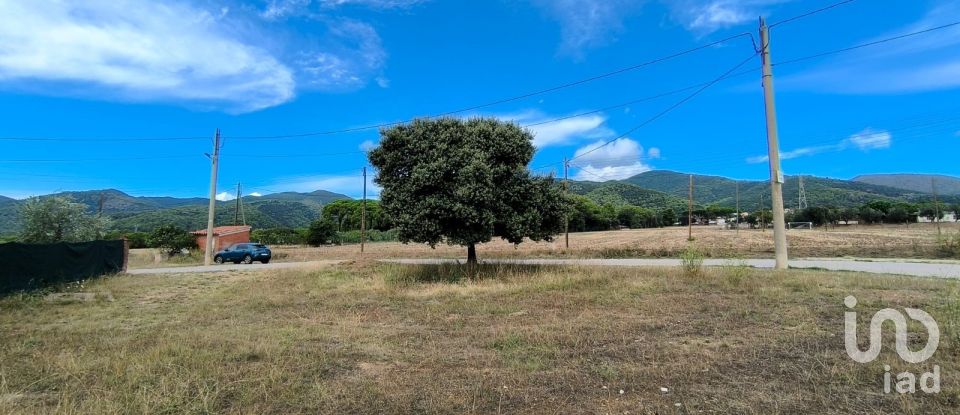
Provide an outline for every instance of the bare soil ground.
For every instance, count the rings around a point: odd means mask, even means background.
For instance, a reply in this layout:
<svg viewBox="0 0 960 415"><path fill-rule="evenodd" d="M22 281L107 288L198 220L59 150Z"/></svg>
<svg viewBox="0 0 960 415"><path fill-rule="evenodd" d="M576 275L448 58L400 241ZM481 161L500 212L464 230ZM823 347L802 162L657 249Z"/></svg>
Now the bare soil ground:
<svg viewBox="0 0 960 415"><path fill-rule="evenodd" d="M960 412L960 285L957 281L806 271L770 272L738 267L708 269L695 276L678 269L483 266L471 280L456 266L401 266L367 262L300 270L152 276L117 276L89 282L81 290L98 293L96 302L47 303L37 294L0 297L0 413L658 413L890 413L943 414ZM922 308L940 322L940 348L928 362L910 365L900 360L887 337L879 360L866 364L855 363L846 355L843 342L843 297L855 294L861 330L879 308ZM882 394L884 364L896 371L928 372L935 363L941 367L942 391L938 394ZM911 326L910 347L918 349L927 341L920 328Z"/></svg>

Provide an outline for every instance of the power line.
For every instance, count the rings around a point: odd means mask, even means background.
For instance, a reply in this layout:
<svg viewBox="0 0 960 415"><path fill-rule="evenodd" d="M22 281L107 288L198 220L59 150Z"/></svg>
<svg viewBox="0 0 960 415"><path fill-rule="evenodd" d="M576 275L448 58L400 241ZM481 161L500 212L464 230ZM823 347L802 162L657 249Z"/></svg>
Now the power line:
<svg viewBox="0 0 960 415"><path fill-rule="evenodd" d="M757 55L755 51L753 54L725 72L719 77L701 87L691 94L648 119L642 123L630 129L613 139L606 142L601 145L569 159L572 160L582 157L610 144L659 119L697 96L704 91L725 78L747 63Z"/></svg>
<svg viewBox="0 0 960 415"><path fill-rule="evenodd" d="M856 1L857 0L847 0L836 3L817 9L811 11L806 13L789 18L783 20L769 25L769 28L771 28L797 20L811 16L837 7Z"/></svg>
<svg viewBox="0 0 960 415"><path fill-rule="evenodd" d="M955 22L939 26L892 37L845 48L829 51L775 63L772 65L776 66L798 62L835 54L841 53L885 43L902 39L927 33L955 26L960 25L960 21Z"/></svg>
<svg viewBox="0 0 960 415"><path fill-rule="evenodd" d="M116 142L139 141L175 141L198 140L209 140L210 137L191 136L177 137L145 137L123 138L118 137L100 138L89 138L79 137L75 138L55 137L31 137L14 136L10 137L0 137L1 141L21 141L44 142L72 141L83 142Z"/></svg>
<svg viewBox="0 0 960 415"><path fill-rule="evenodd" d="M441 113L427 118L437 118L476 110L492 106L524 99L584 84L618 75L670 60L719 45L744 36L752 36L752 33L745 32L653 59L634 65L617 69L597 75L538 90L518 95ZM232 139L274 139L329 135L362 131L387 127L411 122L415 119L410 119L402 121L390 122L348 128L293 134L268 135L254 136L225 136ZM141 138L74 138L52 137L0 137L0 140L12 141L153 141L199 140L210 137L163 137Z"/></svg>
<svg viewBox="0 0 960 415"><path fill-rule="evenodd" d="M698 51L716 46L744 36L753 36L749 33L745 32L712 42L653 59L634 65L618 69L598 75L527 93L455 110L440 113L426 118L437 118L476 110L492 106L524 99L580 85L602 79L607 78L677 58ZM343 129L293 134L258 136L232 136L229 138L240 139L270 139L291 138L337 134L382 128L412 122L415 118L406 120Z"/></svg>
<svg viewBox="0 0 960 415"><path fill-rule="evenodd" d="M133 161L150 160L173 159L183 159L197 157L201 156L197 154L198 155L181 155L159 156L125 157L103 158L75 159L12 159L0 160L3 163L54 163L87 162L116 161Z"/></svg>

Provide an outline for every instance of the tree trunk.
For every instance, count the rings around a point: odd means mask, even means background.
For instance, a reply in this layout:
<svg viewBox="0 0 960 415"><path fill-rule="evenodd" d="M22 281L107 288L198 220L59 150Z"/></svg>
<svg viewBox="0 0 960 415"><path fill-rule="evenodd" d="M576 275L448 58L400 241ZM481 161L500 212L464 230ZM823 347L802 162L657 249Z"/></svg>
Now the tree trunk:
<svg viewBox="0 0 960 415"><path fill-rule="evenodd" d="M477 265L477 257L476 253L475 244L469 244L468 247L468 254L467 263L470 265Z"/></svg>

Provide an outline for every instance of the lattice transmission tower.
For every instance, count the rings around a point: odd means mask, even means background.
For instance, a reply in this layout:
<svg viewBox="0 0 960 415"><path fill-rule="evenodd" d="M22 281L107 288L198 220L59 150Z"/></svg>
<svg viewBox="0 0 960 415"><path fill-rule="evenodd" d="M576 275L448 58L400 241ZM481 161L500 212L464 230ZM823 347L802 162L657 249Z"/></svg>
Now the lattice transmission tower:
<svg viewBox="0 0 960 415"><path fill-rule="evenodd" d="M808 206L807 199L804 186L803 176L799 176L799 184L798 209L806 209Z"/></svg>

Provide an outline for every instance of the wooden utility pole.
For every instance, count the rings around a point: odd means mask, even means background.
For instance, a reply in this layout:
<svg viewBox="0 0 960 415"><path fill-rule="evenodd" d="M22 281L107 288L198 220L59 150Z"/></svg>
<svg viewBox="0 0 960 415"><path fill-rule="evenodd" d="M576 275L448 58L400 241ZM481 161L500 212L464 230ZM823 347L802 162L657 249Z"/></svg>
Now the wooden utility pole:
<svg viewBox="0 0 960 415"><path fill-rule="evenodd" d="M780 161L776 113L775 98L770 50L769 31L764 19L760 18L760 41L762 65L762 82L764 91L769 163L771 178L772 211L774 230L775 258L775 269L784 269L788 268L788 259L783 201L782 194L783 174L780 168Z"/></svg>
<svg viewBox="0 0 960 415"><path fill-rule="evenodd" d="M362 170L363 178L363 196L361 210L361 219L360 242L360 249L361 255L364 251L365 239L366 223L365 219L366 213L366 182L367 184L366 166L364 166Z"/></svg>
<svg viewBox="0 0 960 415"><path fill-rule="evenodd" d="M739 235L739 231L740 227L739 228L740 212L740 200L739 185L739 181L735 181L736 191L736 217L735 221L736 227L736 234Z"/></svg>
<svg viewBox="0 0 960 415"><path fill-rule="evenodd" d="M689 184L688 207L688 241L693 241L692 230L692 217L693 198L694 178L692 174L689 177Z"/></svg>
<svg viewBox="0 0 960 415"><path fill-rule="evenodd" d="M763 212L764 212L765 208L763 197L763 193L761 191L760 196L760 223L762 231L763 232L765 232L765 222L764 218L765 216Z"/></svg>
<svg viewBox="0 0 960 415"><path fill-rule="evenodd" d="M569 193L568 173L569 167L569 160L565 157L563 161L564 181L564 190L565 194ZM566 249L569 249L569 214L565 214L564 232L565 236L565 245Z"/></svg>
<svg viewBox="0 0 960 415"><path fill-rule="evenodd" d="M940 215L939 204L937 194L936 183L935 178L931 178L932 195L933 195L935 213L934 220L937 224L938 238L942 237L940 222Z"/></svg>
<svg viewBox="0 0 960 415"><path fill-rule="evenodd" d="M211 174L209 194L208 212L207 229L205 245L204 262L204 266L209 266L212 262L215 213L216 205L217 178L218 170L218 162L220 147L220 130L216 129L212 154L208 155L211 160Z"/></svg>

